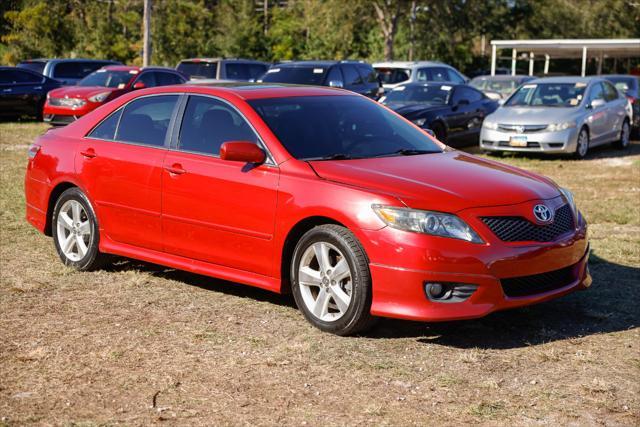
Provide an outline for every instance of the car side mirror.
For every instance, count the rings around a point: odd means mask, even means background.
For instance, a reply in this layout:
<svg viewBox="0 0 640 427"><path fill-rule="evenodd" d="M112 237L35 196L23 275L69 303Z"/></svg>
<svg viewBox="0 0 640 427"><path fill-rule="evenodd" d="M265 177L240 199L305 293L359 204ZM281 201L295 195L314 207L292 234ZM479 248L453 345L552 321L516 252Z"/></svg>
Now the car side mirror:
<svg viewBox="0 0 640 427"><path fill-rule="evenodd" d="M222 144L220 150L220 158L223 160L259 164L263 163L266 159L266 154L257 144L247 141L230 141Z"/></svg>
<svg viewBox="0 0 640 427"><path fill-rule="evenodd" d="M604 99L593 99L589 105L589 108L594 109L598 108L602 106L606 103Z"/></svg>
<svg viewBox="0 0 640 427"><path fill-rule="evenodd" d="M343 88L344 86L343 82L339 80L332 80L330 81L329 82L329 86L332 87L339 88Z"/></svg>
<svg viewBox="0 0 640 427"><path fill-rule="evenodd" d="M146 86L144 82L138 81L133 85L133 89L141 89L146 88Z"/></svg>

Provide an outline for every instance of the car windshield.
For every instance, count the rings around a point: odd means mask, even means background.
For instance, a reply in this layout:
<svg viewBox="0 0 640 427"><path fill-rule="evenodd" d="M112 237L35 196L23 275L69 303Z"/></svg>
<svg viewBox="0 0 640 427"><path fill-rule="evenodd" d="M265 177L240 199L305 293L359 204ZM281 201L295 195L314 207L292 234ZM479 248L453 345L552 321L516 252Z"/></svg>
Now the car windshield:
<svg viewBox="0 0 640 427"><path fill-rule="evenodd" d="M217 78L217 63L213 62L182 62L177 66L177 70L188 76L193 79L213 79Z"/></svg>
<svg viewBox="0 0 640 427"><path fill-rule="evenodd" d="M625 93L630 89L635 89L637 81L637 79L633 77L619 77L607 77L607 79L614 84L616 88Z"/></svg>
<svg viewBox="0 0 640 427"><path fill-rule="evenodd" d="M258 99L248 101L286 148L296 158L302 160L348 159L432 153L442 152L442 148L425 133L375 102L356 96L318 96L314 97L297 97Z"/></svg>
<svg viewBox="0 0 640 427"><path fill-rule="evenodd" d="M17 65L17 67L31 70L41 74L44 72L44 67L45 69L46 62L36 61L32 62L22 62Z"/></svg>
<svg viewBox="0 0 640 427"><path fill-rule="evenodd" d="M576 83L550 83L526 84L519 88L506 102L503 106L512 107L522 106L545 107L574 107L579 105L583 99L587 83L581 82Z"/></svg>
<svg viewBox="0 0 640 427"><path fill-rule="evenodd" d="M481 90L485 90L497 92L504 95L507 95L513 92L519 85L519 80L515 79L502 79L498 80L485 80L473 81L469 84Z"/></svg>
<svg viewBox="0 0 640 427"><path fill-rule="evenodd" d="M112 88L117 88L121 89L125 87L130 80L135 76L128 71L118 71L98 70L81 80L78 84L78 86L98 86Z"/></svg>
<svg viewBox="0 0 640 427"><path fill-rule="evenodd" d="M447 103L452 86L448 85L426 85L422 86L400 86L395 88L388 93L384 99L384 103L421 103L437 105L442 105Z"/></svg>
<svg viewBox="0 0 640 427"><path fill-rule="evenodd" d="M270 68L262 78L261 81L265 82L280 83L302 84L307 85L322 85L324 78L329 67L317 66L310 66L308 67L278 67Z"/></svg>

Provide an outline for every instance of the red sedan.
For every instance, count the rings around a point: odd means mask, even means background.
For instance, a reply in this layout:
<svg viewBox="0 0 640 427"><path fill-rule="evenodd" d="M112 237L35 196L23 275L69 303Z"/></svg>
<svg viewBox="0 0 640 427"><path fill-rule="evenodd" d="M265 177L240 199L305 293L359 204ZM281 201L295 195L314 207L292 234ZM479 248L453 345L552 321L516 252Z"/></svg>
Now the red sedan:
<svg viewBox="0 0 640 427"><path fill-rule="evenodd" d="M72 122L103 104L128 92L137 89L160 86L179 84L186 82L185 76L172 69L156 67L136 67L115 65L104 67L92 73L83 79L75 86L66 86L49 92L43 110L44 121L56 125L64 125Z"/></svg>
<svg viewBox="0 0 640 427"><path fill-rule="evenodd" d="M28 222L53 239L62 262L83 271L96 268L112 253L284 293L291 291L302 314L318 328L344 336L364 330L376 316L431 321L478 318L494 311L542 302L589 286L587 226L570 193L542 176L447 148L403 118L372 100L339 89L269 85L209 86L184 85L141 90L122 96L69 126L47 132L30 147L25 186Z"/></svg>

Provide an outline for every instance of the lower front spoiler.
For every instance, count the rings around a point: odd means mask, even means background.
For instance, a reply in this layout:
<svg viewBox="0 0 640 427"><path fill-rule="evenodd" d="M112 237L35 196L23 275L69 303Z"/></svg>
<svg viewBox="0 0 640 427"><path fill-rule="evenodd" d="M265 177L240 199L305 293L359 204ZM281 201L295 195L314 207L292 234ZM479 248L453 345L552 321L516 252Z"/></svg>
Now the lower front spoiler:
<svg viewBox="0 0 640 427"><path fill-rule="evenodd" d="M43 118L44 122L51 124L51 125L62 126L72 123L77 120L80 116L70 115L43 114Z"/></svg>
<svg viewBox="0 0 640 427"><path fill-rule="evenodd" d="M434 272L402 269L374 264L370 265L374 285L374 296L370 313L375 316L434 322L470 319L482 317L496 311L531 305L557 298L579 289L587 289L591 284L592 280L588 267L589 249L574 266L575 279L567 284L549 291L521 297L509 297L505 295L500 279L489 275L480 275ZM424 290L424 282L442 282L472 284L477 286L477 290L464 302L432 302L426 296ZM382 288L375 284L386 283Z"/></svg>

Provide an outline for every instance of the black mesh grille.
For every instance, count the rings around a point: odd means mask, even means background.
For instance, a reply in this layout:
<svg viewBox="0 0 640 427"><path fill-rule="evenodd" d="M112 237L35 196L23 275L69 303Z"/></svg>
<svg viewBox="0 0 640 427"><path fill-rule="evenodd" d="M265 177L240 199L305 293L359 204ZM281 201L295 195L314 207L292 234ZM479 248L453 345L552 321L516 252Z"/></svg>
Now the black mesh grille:
<svg viewBox="0 0 640 427"><path fill-rule="evenodd" d="M509 297L519 297L535 295L547 292L567 286L575 280L575 264L574 265L561 269L539 274L505 279L501 279L501 284L505 295Z"/></svg>
<svg viewBox="0 0 640 427"><path fill-rule="evenodd" d="M547 225L537 225L522 217L510 217L506 216L490 217L482 217L481 219L492 231L500 240L509 242L524 241L549 242L554 240L561 235L570 231L574 228L574 221L570 205L566 204L555 211L554 219L552 223Z"/></svg>

